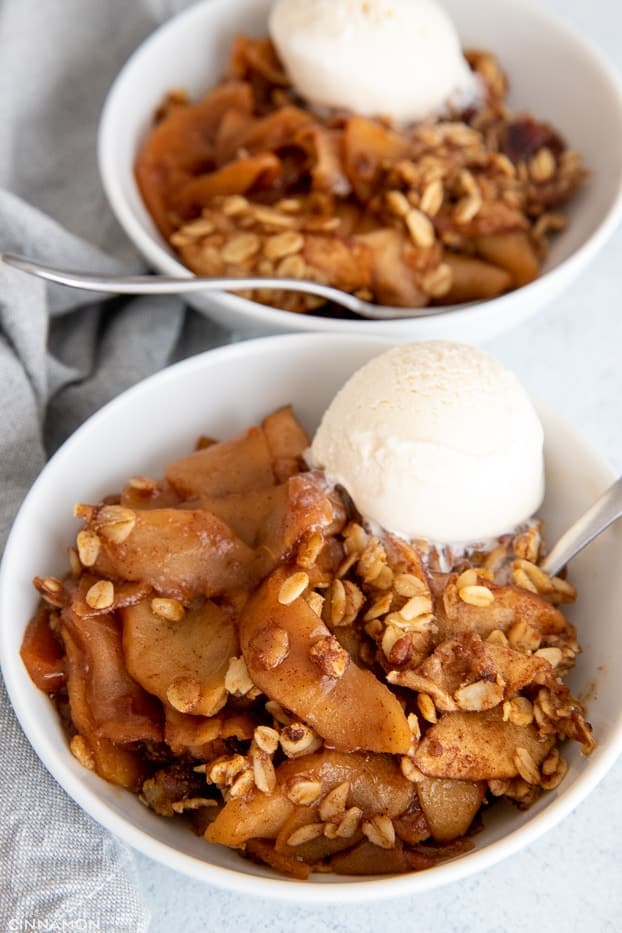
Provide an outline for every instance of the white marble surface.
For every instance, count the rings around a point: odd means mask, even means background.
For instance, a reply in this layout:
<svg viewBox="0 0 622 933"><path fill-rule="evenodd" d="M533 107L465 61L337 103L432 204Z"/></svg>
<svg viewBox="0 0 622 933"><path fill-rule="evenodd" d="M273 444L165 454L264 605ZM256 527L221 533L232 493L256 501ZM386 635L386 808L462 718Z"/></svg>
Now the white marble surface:
<svg viewBox="0 0 622 933"><path fill-rule="evenodd" d="M151 933L225 933L242 930L275 933L297 931L344 933L377 929L455 933L527 933L537 929L541 933L618 933L622 928L622 877L619 839L622 834L622 760L618 762L600 786L561 825L520 854L473 878L418 897L340 908L297 906L231 894L183 877L142 856L137 856L144 892L152 914ZM622 315L621 290L622 234L621 230L567 294L530 323L492 342L488 348L515 370L528 389L571 421L618 471L622 473ZM617 0L540 0L541 5L561 14L597 43L622 71L622 4Z"/></svg>

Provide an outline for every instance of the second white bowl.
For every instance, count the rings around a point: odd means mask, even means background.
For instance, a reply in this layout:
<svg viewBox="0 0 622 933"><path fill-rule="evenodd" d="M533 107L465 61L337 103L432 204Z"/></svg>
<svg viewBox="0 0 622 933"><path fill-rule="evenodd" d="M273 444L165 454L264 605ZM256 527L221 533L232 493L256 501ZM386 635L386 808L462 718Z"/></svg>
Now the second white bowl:
<svg viewBox="0 0 622 933"><path fill-rule="evenodd" d="M556 239L541 276L531 284L487 302L460 307L437 316L415 320L379 322L336 319L276 310L229 294L194 295L189 301L222 325L246 336L291 331L376 334L396 340L436 338L480 342L524 321L561 293L594 256L615 228L622 212L622 93L615 74L599 54L561 20L518 0L444 0L444 5L457 25L464 47L484 48L497 54L511 81L510 105L517 110L528 111L559 128L570 146L582 154L591 176L570 208L568 229ZM266 35L270 0L202 0L160 28L137 49L112 86L102 115L99 138L99 158L102 180L111 205L122 227L154 269L165 274L189 275L155 228L137 189L133 168L138 148L149 129L157 106L169 89L183 87L195 98L219 81L235 34Z"/></svg>

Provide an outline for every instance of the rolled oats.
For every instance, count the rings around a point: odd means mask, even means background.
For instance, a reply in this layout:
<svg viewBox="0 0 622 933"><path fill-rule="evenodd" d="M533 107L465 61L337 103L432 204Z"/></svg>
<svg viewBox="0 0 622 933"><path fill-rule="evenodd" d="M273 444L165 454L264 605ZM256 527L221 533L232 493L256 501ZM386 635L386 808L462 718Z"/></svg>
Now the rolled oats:
<svg viewBox="0 0 622 933"><path fill-rule="evenodd" d="M410 208L404 219L410 236L414 244L421 248L429 248L435 243L435 230L429 218L420 210L416 208Z"/></svg>
<svg viewBox="0 0 622 933"><path fill-rule="evenodd" d="M255 728L253 735L253 739L257 747L267 754L270 755L274 754L279 745L279 732L271 727L260 725Z"/></svg>
<svg viewBox="0 0 622 933"><path fill-rule="evenodd" d="M417 705L423 718L428 722L433 724L437 722L438 720L436 709L433 701L430 695L425 693L419 693L417 697Z"/></svg>
<svg viewBox="0 0 622 933"><path fill-rule="evenodd" d="M307 588L309 584L309 577L306 572L300 571L293 574L286 579L281 586L278 595L278 601L283 605L289 605L301 596Z"/></svg>
<svg viewBox="0 0 622 933"><path fill-rule="evenodd" d="M286 795L291 802L299 806L312 806L318 801L322 794L322 785L319 781L310 779L303 776L297 775L286 785Z"/></svg>
<svg viewBox="0 0 622 933"><path fill-rule="evenodd" d="M356 833L359 828L363 812L359 807L353 806L346 810L335 830L335 836L339 838L350 838Z"/></svg>
<svg viewBox="0 0 622 933"><path fill-rule="evenodd" d="M350 657L348 653L333 635L319 637L309 648L309 655L312 660L326 676L337 679L341 678L344 674L350 661Z"/></svg>
<svg viewBox="0 0 622 933"><path fill-rule="evenodd" d="M321 819L325 822L337 822L341 819L345 812L347 807L347 801L350 790L350 783L345 781L336 786L327 793L323 798L319 807L319 814Z"/></svg>
<svg viewBox="0 0 622 933"><path fill-rule="evenodd" d="M451 289L453 282L453 273L450 265L446 263L440 263L435 269L424 275L421 281L421 285L426 294L433 298L440 298L446 295Z"/></svg>
<svg viewBox="0 0 622 933"><path fill-rule="evenodd" d="M228 217L232 217L244 213L250 209L249 201L244 197L240 195L232 195L227 197L226 197L221 207L223 214Z"/></svg>
<svg viewBox="0 0 622 933"><path fill-rule="evenodd" d="M90 608L97 610L103 610L113 607L115 595L113 583L108 580L99 580L88 589L85 596L85 601Z"/></svg>
<svg viewBox="0 0 622 933"><path fill-rule="evenodd" d="M483 680L479 680L461 687L454 694L454 698L460 709L468 711L480 712L486 710L491 709L496 706L502 701L504 692L503 687L499 684L494 682Z"/></svg>
<svg viewBox="0 0 622 933"><path fill-rule="evenodd" d="M363 621L368 622L380 618L388 613L391 609L394 596L393 592L384 592L379 598L375 600L363 616Z"/></svg>
<svg viewBox="0 0 622 933"><path fill-rule="evenodd" d="M420 200L419 207L422 212L430 217L435 217L438 213L443 203L444 197L444 188L441 180L438 178L429 182L426 186L421 196Z"/></svg>
<svg viewBox="0 0 622 933"><path fill-rule="evenodd" d="M282 233L272 236L265 242L264 249L264 253L267 258L272 261L277 261L294 254L300 253L304 245L304 237L299 231L291 230L287 230Z"/></svg>
<svg viewBox="0 0 622 933"><path fill-rule="evenodd" d="M296 847L307 843L323 835L324 827L323 823L309 823L294 831L287 839L287 845L291 847Z"/></svg>
<svg viewBox="0 0 622 933"><path fill-rule="evenodd" d="M428 595L429 591L426 583L422 580L411 573L399 573L394 575L394 589L397 594L406 597L410 597L420 595Z"/></svg>
<svg viewBox="0 0 622 933"><path fill-rule="evenodd" d="M234 264L243 263L253 257L261 249L261 241L257 235L253 233L241 233L228 241L223 248L222 253L222 258L224 262Z"/></svg>
<svg viewBox="0 0 622 933"><path fill-rule="evenodd" d="M167 621L176 622L182 621L185 616L185 608L179 600L172 598L166 598L156 597L151 600L150 606L153 614Z"/></svg>
<svg viewBox="0 0 622 933"><path fill-rule="evenodd" d="M321 594L313 590L304 595L305 600L312 610L320 617L322 616L325 599Z"/></svg>
<svg viewBox="0 0 622 933"><path fill-rule="evenodd" d="M101 549L101 541L98 535L89 529L78 532L76 539L77 551L81 562L84 567L91 567L95 565Z"/></svg>
<svg viewBox="0 0 622 933"><path fill-rule="evenodd" d="M306 570L311 569L315 564L324 545L324 538L319 532L314 532L304 539L298 549L296 559L296 564Z"/></svg>
<svg viewBox="0 0 622 933"><path fill-rule="evenodd" d="M556 172L557 166L555 158L549 148L542 147L529 162L529 173L532 179L538 183L544 183L550 180Z"/></svg>
<svg viewBox="0 0 622 933"><path fill-rule="evenodd" d="M494 593L488 587L481 585L468 585L463 587L458 590L459 597L463 602L476 607L483 608L491 605L494 601Z"/></svg>
<svg viewBox="0 0 622 933"><path fill-rule="evenodd" d="M367 534L361 525L352 521L343 531L343 535L346 553L350 554L354 553L361 554L368 544L369 538Z"/></svg>
<svg viewBox="0 0 622 933"><path fill-rule="evenodd" d="M136 522L136 513L130 509L115 505L103 506L98 512L96 520L96 525L100 535L115 544L121 544L127 539L133 530Z"/></svg>
<svg viewBox="0 0 622 933"><path fill-rule="evenodd" d="M532 702L526 697L521 696L517 696L507 701L503 704L503 717L504 721L508 721L518 726L525 726L530 725L534 718L534 711Z"/></svg>
<svg viewBox="0 0 622 933"><path fill-rule="evenodd" d="M276 772L270 755L259 747L252 750L251 756L253 775L255 784L258 790L263 793L269 795L273 793L277 784Z"/></svg>
<svg viewBox="0 0 622 933"><path fill-rule="evenodd" d="M244 696L254 688L254 684L250 677L244 657L231 657L227 670L224 683L226 692L235 696Z"/></svg>
<svg viewBox="0 0 622 933"><path fill-rule="evenodd" d="M409 622L421 616L427 615L432 612L432 601L429 596L418 595L412 597L399 609L398 614L405 620Z"/></svg>
<svg viewBox="0 0 622 933"><path fill-rule="evenodd" d="M364 821L361 826L363 833L371 843L381 848L390 849L395 845L395 832L393 824L391 820L387 815L382 814L374 816L369 820Z"/></svg>
<svg viewBox="0 0 622 933"><path fill-rule="evenodd" d="M518 747L514 755L514 764L519 774L527 784L538 785L540 782L540 773L531 755L528 750L522 747Z"/></svg>
<svg viewBox="0 0 622 933"><path fill-rule="evenodd" d="M297 758L303 755L311 754L322 746L322 740L312 728L301 722L291 722L282 729L280 735L280 741L281 747L285 755L289 758Z"/></svg>
<svg viewBox="0 0 622 933"><path fill-rule="evenodd" d="M481 209L483 204L481 196L478 192L467 195L460 200L454 209L453 214L454 219L457 224L466 224L471 222L477 215Z"/></svg>
<svg viewBox="0 0 622 933"><path fill-rule="evenodd" d="M547 661L551 666L554 669L558 667L562 660L563 656L561 649L557 647L544 647L537 649L534 653L534 655Z"/></svg>
<svg viewBox="0 0 622 933"><path fill-rule="evenodd" d="M333 626L341 624L346 612L346 592L344 584L341 579L334 579L329 591L329 600L328 602L330 622Z"/></svg>

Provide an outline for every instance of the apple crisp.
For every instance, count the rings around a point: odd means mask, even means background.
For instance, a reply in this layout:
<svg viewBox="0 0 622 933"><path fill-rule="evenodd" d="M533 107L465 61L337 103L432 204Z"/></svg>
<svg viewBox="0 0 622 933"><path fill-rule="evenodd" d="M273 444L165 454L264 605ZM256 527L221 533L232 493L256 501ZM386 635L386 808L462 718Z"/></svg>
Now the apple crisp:
<svg viewBox="0 0 622 933"><path fill-rule="evenodd" d="M581 704L563 682L579 651L575 630L562 611L576 596L568 580L549 576L538 566L543 549L539 525L531 524L499 539L492 549L442 555L425 542L409 542L389 534L372 534L339 489L330 488L321 472L306 470L302 456L310 441L287 406L237 437L219 442L203 439L198 450L167 465L163 479L133 476L119 495L75 508L81 523L64 578L35 578L41 602L25 633L21 655L34 683L53 697L67 730L70 750L83 766L130 791L161 817L184 819L209 842L228 846L291 877L306 878L312 871L354 875L419 871L470 850L485 807L504 797L523 809L562 781L567 769L562 746L572 740L588 755L596 745Z"/></svg>
<svg viewBox="0 0 622 933"><path fill-rule="evenodd" d="M561 210L573 197L586 177L580 156L566 145L557 130L528 114L511 112L506 102L508 82L494 55L475 50L465 54L482 85L481 105L434 122L401 126L346 113L317 114L296 96L270 41L237 37L223 81L195 104L181 91L172 91L159 109L153 126L138 155L134 172L145 203L160 232L190 270L201 276L285 276L329 284L377 303L394 306L448 305L490 298L531 282L538 274L551 235L563 229L567 221ZM241 294L263 303L296 312L318 310L324 299L298 293L259 289Z"/></svg>

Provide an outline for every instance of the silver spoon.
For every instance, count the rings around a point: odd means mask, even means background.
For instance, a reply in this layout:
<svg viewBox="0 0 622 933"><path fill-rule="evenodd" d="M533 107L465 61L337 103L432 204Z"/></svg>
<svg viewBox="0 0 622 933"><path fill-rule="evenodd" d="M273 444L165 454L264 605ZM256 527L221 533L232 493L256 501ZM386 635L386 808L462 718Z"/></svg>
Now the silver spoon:
<svg viewBox="0 0 622 933"><path fill-rule="evenodd" d="M559 539L541 564L542 569L553 577L578 553L622 515L622 477L620 477Z"/></svg>
<svg viewBox="0 0 622 933"><path fill-rule="evenodd" d="M274 277L206 278L192 276L180 277L161 275L115 276L97 276L70 270L60 269L10 253L0 253L0 259L6 264L29 274L70 287L112 294L179 294L204 291L233 291L259 288L286 290L316 295L343 307L364 318L375 320L401 319L427 317L450 313L452 309L448 306L438 307L406 308L376 305L336 288L306 280Z"/></svg>

